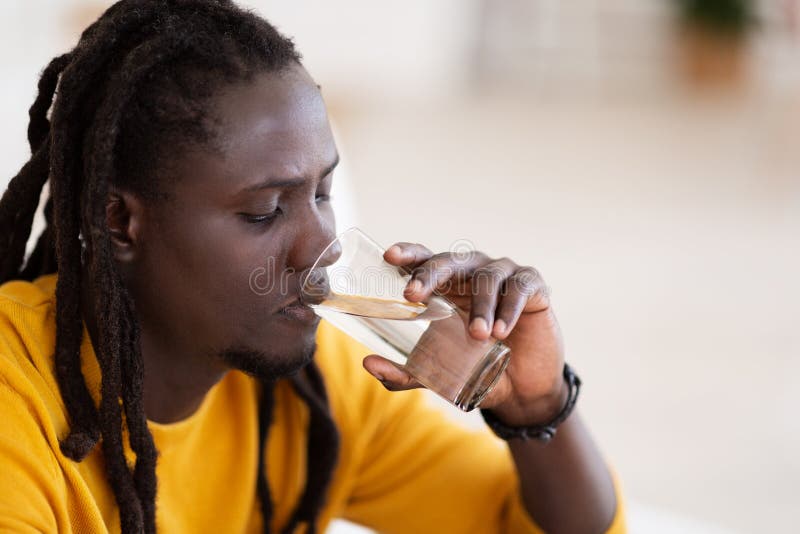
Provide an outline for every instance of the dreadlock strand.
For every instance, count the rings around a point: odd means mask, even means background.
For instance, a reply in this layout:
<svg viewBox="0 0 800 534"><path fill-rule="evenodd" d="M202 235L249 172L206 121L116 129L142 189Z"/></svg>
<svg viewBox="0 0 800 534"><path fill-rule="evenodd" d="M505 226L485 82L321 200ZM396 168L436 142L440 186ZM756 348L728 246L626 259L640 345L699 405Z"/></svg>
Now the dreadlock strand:
<svg viewBox="0 0 800 534"><path fill-rule="evenodd" d="M50 157L51 197L53 204L53 218L58 223L54 225L53 240L58 275L56 287L56 343L55 358L56 376L71 422L70 433L61 442L62 453L73 460L80 461L85 457L99 440L100 432L97 410L87 387L81 370L80 349L83 332L81 317L81 255L79 213L78 209L81 187L78 159L74 141L80 137L81 118L73 116L72 110L77 107L78 95L73 94L75 84L69 75L74 63L64 68L61 81L62 95L66 101L60 100L53 110L51 133L52 148Z"/></svg>
<svg viewBox="0 0 800 534"><path fill-rule="evenodd" d="M40 235L34 248L30 255L26 261L23 270L19 273L19 277L24 280L31 281L37 277L58 270L55 261L55 256L53 238L53 204L52 197L49 195L44 207L45 227Z"/></svg>
<svg viewBox="0 0 800 534"><path fill-rule="evenodd" d="M95 242L96 238L107 239L107 226L105 217L106 201L110 183L115 183L116 172L114 159L121 120L125 107L134 96L139 85L152 69L173 57L178 56L189 47L189 41L178 37L166 36L142 43L129 53L122 66L109 83L108 94L95 115L95 120L84 144L85 173L87 181L84 203L88 208L87 216L94 226L90 229L91 241Z"/></svg>
<svg viewBox="0 0 800 534"><path fill-rule="evenodd" d="M144 518L143 508L125 454L123 432L121 398L122 392L122 376L119 356L121 349L118 314L121 303L118 293L111 291L97 291L103 287L116 289L115 274L111 268L112 264L107 244L94 250L90 268L92 273L95 305L107 305L110 315L98 323L99 342L96 353L101 370L101 393L100 424L102 431L102 447L107 466L107 477L117 499L122 530L124 532L144 532Z"/></svg>
<svg viewBox="0 0 800 534"><path fill-rule="evenodd" d="M46 157L41 157L39 164L31 170L31 183L27 192L28 197L25 202L21 204L20 209L15 217L14 230L6 255L7 268L13 276L17 275L24 261L27 243L30 236L34 218L38 207L40 195L48 176L48 166ZM40 153L49 155L50 143L46 141L40 148Z"/></svg>
<svg viewBox="0 0 800 534"><path fill-rule="evenodd" d="M80 277L59 269L56 291L57 308L56 313L56 343L55 364L57 380L72 423L70 431L66 438L61 441L61 450L64 455L76 461L82 460L94 447L100 436L98 417L94 402L88 390L81 370L80 347L83 333L79 306L70 302L73 295L80 292Z"/></svg>
<svg viewBox="0 0 800 534"><path fill-rule="evenodd" d="M84 210L83 219L90 221L90 230L84 238L90 253L89 272L95 309L105 309L106 313L102 319L97 321L98 341L95 352L101 368L101 398L100 417L103 451L108 467L107 475L117 501L123 533L148 531L145 527L144 507L126 458L123 432L122 409L126 402L123 385L127 378L123 376L121 360L131 358L131 354L123 352L126 347L122 340L132 335L126 328L127 324L123 317L125 304L119 290L121 283L115 270L105 223L105 210L96 208L98 204L104 207L107 193L107 182L89 179L88 192L93 196L92 201L83 203ZM97 189L93 190L93 182L97 182ZM134 417L128 424L135 425Z"/></svg>
<svg viewBox="0 0 800 534"><path fill-rule="evenodd" d="M32 221L38 204L38 200L43 186L47 179L50 144L45 142L36 152L20 171L10 182L0 201L0 228L9 228L8 234L0 239L0 281L5 281L16 277L24 257L25 245L30 235Z"/></svg>
<svg viewBox="0 0 800 534"><path fill-rule="evenodd" d="M136 460L133 476L137 493L142 504L145 533L155 533L155 504L157 484L155 473L158 453L151 434L148 430L143 398L144 368L139 341L140 337L140 329L135 317L133 302L123 285L120 290L125 307L121 316L122 321L121 330L128 335L123 341L123 351L131 356L122 359L122 373L124 377L122 394L124 401L125 416L128 427L131 448L136 455Z"/></svg>
<svg viewBox="0 0 800 534"><path fill-rule="evenodd" d="M283 534L291 534L302 520L307 524L307 534L315 534L317 517L324 503L326 490L330 482L338 455L339 443L339 434L329 410L324 382L318 367L313 361L304 368L304 375L298 375L291 380L292 385L297 393L308 405L310 412L309 431L307 449L307 473L304 491L289 521L282 531Z"/></svg>
<svg viewBox="0 0 800 534"><path fill-rule="evenodd" d="M39 197L49 174L50 144L46 142L50 127L47 116L60 73L69 61L69 54L64 54L51 61L41 75L38 86L39 93L34 103L29 110L30 120L28 132L32 155L28 163L11 182L0 204L0 222L5 226L10 219L12 230L7 233L7 240L0 247L0 256L2 260L2 269L0 279L5 280L18 276L25 254L25 247L29 238L33 221L39 202Z"/></svg>
<svg viewBox="0 0 800 534"><path fill-rule="evenodd" d="M267 476L266 453L266 446L270 427L272 423L274 407L274 381L261 380L262 390L260 398L258 415L259 455L257 479L257 491L260 501L263 520L263 534L270 534L270 522L273 512L273 508Z"/></svg>
<svg viewBox="0 0 800 534"><path fill-rule="evenodd" d="M40 78L38 86L39 94L29 110L30 121L28 128L28 139L32 152L36 151L48 135L50 131L50 123L47 114L51 106L61 72L72 59L72 53L67 53L53 59L44 70Z"/></svg>
<svg viewBox="0 0 800 534"><path fill-rule="evenodd" d="M73 141L81 138L80 131L84 126L86 113L91 114L92 106L99 103L87 97L87 93L103 89L103 83L98 87L98 79L102 79L101 73L115 57L121 55L148 37L142 30L151 26L151 22L158 18L163 2L139 0L132 2L124 0L113 5L82 33L81 39L70 54L71 60L62 70L60 93L70 97L59 99L57 109L53 110L54 115L58 113L65 118L82 119L73 121L67 125L75 124Z"/></svg>

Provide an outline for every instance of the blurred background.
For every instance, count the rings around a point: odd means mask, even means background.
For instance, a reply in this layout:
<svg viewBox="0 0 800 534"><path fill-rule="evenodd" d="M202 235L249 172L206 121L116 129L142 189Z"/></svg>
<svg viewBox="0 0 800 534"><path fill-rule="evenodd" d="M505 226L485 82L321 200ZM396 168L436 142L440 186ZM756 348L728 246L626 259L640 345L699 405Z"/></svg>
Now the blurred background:
<svg viewBox="0 0 800 534"><path fill-rule="evenodd" d="M419 241L438 251L467 241L482 250L536 266L548 281L565 336L568 357L586 380L580 409L624 484L633 532L797 532L796 516L800 498L800 395L797 390L800 359L800 0L407 0L401 4L355 0L243 1L295 39L309 70L322 86L345 161L335 195L341 228L357 223L380 242ZM111 2L68 0L18 0L3 3L0 36L3 82L0 86L0 186L28 159L25 131L39 71L51 57L73 46L80 31ZM481 424L467 416L464 425Z"/></svg>

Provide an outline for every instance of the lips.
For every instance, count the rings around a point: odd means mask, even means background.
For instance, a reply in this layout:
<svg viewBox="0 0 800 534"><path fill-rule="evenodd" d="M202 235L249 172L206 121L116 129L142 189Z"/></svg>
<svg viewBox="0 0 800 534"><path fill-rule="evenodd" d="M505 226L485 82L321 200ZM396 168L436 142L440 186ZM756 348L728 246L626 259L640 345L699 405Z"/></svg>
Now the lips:
<svg viewBox="0 0 800 534"><path fill-rule="evenodd" d="M319 317L315 313L311 307L301 304L298 299L294 299L292 302L280 309L279 314L300 322L308 324L312 324L318 321Z"/></svg>

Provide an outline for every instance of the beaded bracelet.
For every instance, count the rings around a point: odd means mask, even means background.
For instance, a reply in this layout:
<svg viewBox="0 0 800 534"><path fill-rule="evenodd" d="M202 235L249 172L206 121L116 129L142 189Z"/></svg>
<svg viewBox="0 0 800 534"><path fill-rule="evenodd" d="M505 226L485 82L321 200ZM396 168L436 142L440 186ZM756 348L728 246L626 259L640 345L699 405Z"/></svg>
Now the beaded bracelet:
<svg viewBox="0 0 800 534"><path fill-rule="evenodd" d="M504 440L519 439L525 440L534 439L547 443L555 436L557 427L564 422L574 409L581 388L581 380L565 362L563 376L568 388L568 396L565 404L561 411L549 422L543 425L537 425L522 427L512 427L505 424L489 409L481 409L481 413L489 428L499 437Z"/></svg>

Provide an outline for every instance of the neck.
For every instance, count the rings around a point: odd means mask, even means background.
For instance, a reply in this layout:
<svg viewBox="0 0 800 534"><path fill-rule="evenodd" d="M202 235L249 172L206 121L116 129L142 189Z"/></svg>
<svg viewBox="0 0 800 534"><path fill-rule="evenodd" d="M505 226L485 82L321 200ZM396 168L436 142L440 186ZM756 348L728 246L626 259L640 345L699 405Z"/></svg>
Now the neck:
<svg viewBox="0 0 800 534"><path fill-rule="evenodd" d="M148 323L137 317L140 322L140 343L142 360L144 369L143 392L144 411L148 420L162 424L176 423L194 414L212 387L222 379L228 370L221 361L210 355L201 355L188 351L158 329L149 327ZM82 296L87 328L94 347L98 347L98 333L97 314L89 290L85 288Z"/></svg>
<svg viewBox="0 0 800 534"><path fill-rule="evenodd" d="M222 363L210 356L183 353L178 347L172 347L162 339L154 335L143 326L141 330L141 350L144 366L144 378L143 393L145 412L149 420L158 423L167 424L177 422L191 416L199 407L211 388L225 376L227 370Z"/></svg>

